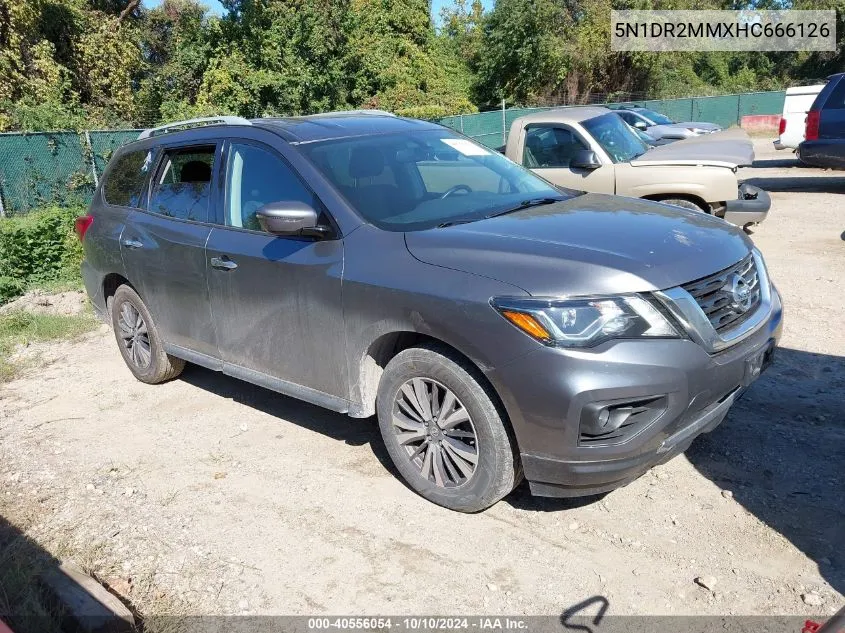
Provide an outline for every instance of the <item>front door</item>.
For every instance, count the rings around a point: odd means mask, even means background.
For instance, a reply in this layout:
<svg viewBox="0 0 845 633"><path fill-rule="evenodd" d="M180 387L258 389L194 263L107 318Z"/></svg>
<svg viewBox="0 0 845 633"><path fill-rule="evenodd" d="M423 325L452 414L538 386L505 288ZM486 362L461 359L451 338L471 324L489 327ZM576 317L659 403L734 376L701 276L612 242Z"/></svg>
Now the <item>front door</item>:
<svg viewBox="0 0 845 633"><path fill-rule="evenodd" d="M266 203L293 200L305 202L320 210L320 203L283 158L270 147L254 142L237 141L226 144L225 195L218 223L211 232L207 245L208 281L220 355L225 363L260 374L247 376L253 381L283 391L295 391L272 383L267 377L343 399L348 397L345 338L341 305L341 281L343 269L343 240L277 236L262 231L255 212Z"/></svg>
<svg viewBox="0 0 845 633"><path fill-rule="evenodd" d="M577 151L591 149L583 139L571 128L558 124L554 126L546 125L529 126L523 134L522 163L543 178L554 184L577 190L611 194L615 193L614 170L613 164L604 164L596 169L585 169L572 166L571 162Z"/></svg>
<svg viewBox="0 0 845 633"><path fill-rule="evenodd" d="M214 200L214 168L219 156L217 143L198 145L165 148L153 177L146 211L132 211L121 236L121 252L129 278L150 311L165 342L211 356L217 355L206 276L205 246L211 229L209 216Z"/></svg>

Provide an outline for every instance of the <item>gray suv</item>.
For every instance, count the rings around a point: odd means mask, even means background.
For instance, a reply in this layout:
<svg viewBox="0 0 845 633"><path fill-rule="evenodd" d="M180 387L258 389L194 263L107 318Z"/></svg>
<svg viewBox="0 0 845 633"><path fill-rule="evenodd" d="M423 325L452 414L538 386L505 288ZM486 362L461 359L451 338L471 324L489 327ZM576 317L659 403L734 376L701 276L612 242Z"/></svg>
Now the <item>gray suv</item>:
<svg viewBox="0 0 845 633"><path fill-rule="evenodd" d="M761 256L741 230L715 217L655 202L559 189L493 151L439 125L382 114L352 112L296 118L248 120L225 117L197 128L153 130L115 152L87 214L76 221L85 252L83 275L93 305L112 323L118 346L131 372L144 383L159 383L177 376L187 361L360 419L376 415L387 450L406 483L425 498L456 511L480 511L506 496L525 476L534 495L587 496L620 487L687 448L697 435L715 428L738 397L769 363L781 332L781 303Z"/></svg>

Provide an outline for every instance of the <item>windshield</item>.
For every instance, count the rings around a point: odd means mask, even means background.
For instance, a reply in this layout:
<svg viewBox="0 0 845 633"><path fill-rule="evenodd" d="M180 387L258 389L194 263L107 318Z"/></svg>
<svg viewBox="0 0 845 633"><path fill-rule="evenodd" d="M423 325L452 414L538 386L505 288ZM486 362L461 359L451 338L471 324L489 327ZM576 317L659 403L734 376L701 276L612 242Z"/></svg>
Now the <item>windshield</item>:
<svg viewBox="0 0 845 633"><path fill-rule="evenodd" d="M657 112L648 109L644 109L640 112L648 118L658 125L669 125L675 123L671 119Z"/></svg>
<svg viewBox="0 0 845 633"><path fill-rule="evenodd" d="M645 153L650 147L639 138L619 116L611 112L582 122L583 127L588 131L608 154L614 163L628 162Z"/></svg>
<svg viewBox="0 0 845 633"><path fill-rule="evenodd" d="M382 229L394 231L422 230L452 223L478 220L513 209L530 200L550 198L564 199L576 193L557 188L496 152L447 130L442 129L357 137L303 144L299 148L366 220Z"/></svg>

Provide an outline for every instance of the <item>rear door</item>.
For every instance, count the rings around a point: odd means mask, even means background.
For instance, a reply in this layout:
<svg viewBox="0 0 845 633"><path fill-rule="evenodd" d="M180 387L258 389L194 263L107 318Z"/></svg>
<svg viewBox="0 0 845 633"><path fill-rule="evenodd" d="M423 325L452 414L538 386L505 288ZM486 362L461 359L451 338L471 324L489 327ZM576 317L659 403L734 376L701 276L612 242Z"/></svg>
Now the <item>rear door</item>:
<svg viewBox="0 0 845 633"><path fill-rule="evenodd" d="M211 356L218 355L207 284L205 248L211 229L209 218L213 215L217 197L215 173L221 151L221 143L204 141L200 144L186 143L163 146L150 185L146 209L131 212L121 238L121 251L128 276L149 309L165 341L169 344Z"/></svg>
<svg viewBox="0 0 845 633"><path fill-rule="evenodd" d="M207 243L208 277L212 309L224 372L337 409L337 401L327 402L322 393L341 400L348 397L345 333L341 305L341 283L343 268L343 243L341 239L276 236L263 231L256 217L256 211L266 203L296 200L311 205L321 213L321 223L331 226L332 221L316 196L298 175L283 155L284 144L271 133L254 129L247 140L245 133L226 141L223 172L225 191L216 225L211 232ZM296 387L306 387L305 394Z"/></svg>
<svg viewBox="0 0 845 633"><path fill-rule="evenodd" d="M555 184L577 190L613 194L615 188L614 165L607 163L596 169L585 169L572 166L571 162L578 151L592 149L579 133L568 126L561 124L541 124L528 126L523 133L522 165L529 168L540 176ZM602 161L601 153L596 151Z"/></svg>

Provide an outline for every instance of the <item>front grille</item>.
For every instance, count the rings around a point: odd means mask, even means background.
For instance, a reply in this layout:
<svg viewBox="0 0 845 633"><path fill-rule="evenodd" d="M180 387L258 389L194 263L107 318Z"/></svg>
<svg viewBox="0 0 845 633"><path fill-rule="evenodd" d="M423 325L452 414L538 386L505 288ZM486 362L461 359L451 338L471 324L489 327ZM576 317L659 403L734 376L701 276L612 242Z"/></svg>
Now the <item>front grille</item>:
<svg viewBox="0 0 845 633"><path fill-rule="evenodd" d="M721 332L740 324L755 311L761 300L761 294L758 274L753 256L750 254L738 263L720 272L705 278L685 284L683 288L694 297L716 331ZM736 286L741 288L744 283L747 287L750 298L743 303L738 302L733 290Z"/></svg>

